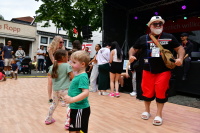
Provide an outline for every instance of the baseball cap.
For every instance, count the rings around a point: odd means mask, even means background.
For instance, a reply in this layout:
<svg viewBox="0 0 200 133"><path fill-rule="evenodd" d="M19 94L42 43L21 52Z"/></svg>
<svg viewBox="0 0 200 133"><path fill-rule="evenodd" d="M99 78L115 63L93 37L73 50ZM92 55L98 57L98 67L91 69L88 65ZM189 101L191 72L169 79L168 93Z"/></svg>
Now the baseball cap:
<svg viewBox="0 0 200 133"><path fill-rule="evenodd" d="M163 20L161 16L153 16L150 20L147 25L148 25L148 28L152 22L156 21L160 21L164 24L165 23L164 18Z"/></svg>
<svg viewBox="0 0 200 133"><path fill-rule="evenodd" d="M181 36L187 36L188 37L189 36L188 33L182 33Z"/></svg>
<svg viewBox="0 0 200 133"><path fill-rule="evenodd" d="M18 48L22 48L22 46L18 46Z"/></svg>

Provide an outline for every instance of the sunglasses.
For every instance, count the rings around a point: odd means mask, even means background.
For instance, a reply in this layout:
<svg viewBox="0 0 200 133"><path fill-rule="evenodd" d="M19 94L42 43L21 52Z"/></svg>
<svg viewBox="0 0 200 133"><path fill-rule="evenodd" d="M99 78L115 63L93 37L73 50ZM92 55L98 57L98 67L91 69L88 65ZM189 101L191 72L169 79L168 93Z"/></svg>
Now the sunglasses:
<svg viewBox="0 0 200 133"><path fill-rule="evenodd" d="M62 40L60 43L64 43Z"/></svg>
<svg viewBox="0 0 200 133"><path fill-rule="evenodd" d="M152 23L152 24L154 27L159 26L163 26L163 23L161 22L157 23Z"/></svg>

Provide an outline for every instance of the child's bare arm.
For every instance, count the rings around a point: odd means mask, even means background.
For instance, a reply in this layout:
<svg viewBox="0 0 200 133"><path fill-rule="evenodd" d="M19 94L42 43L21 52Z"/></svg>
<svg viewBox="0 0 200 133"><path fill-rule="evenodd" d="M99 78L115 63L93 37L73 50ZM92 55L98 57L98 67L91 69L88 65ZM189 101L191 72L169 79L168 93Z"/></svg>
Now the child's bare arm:
<svg viewBox="0 0 200 133"><path fill-rule="evenodd" d="M67 73L69 74L70 82L74 77L74 73L72 72Z"/></svg>
<svg viewBox="0 0 200 133"><path fill-rule="evenodd" d="M67 103L72 103L80 101L87 97L88 97L89 93L89 89L82 89L82 93L74 97L71 97L67 95L64 97L64 101Z"/></svg>

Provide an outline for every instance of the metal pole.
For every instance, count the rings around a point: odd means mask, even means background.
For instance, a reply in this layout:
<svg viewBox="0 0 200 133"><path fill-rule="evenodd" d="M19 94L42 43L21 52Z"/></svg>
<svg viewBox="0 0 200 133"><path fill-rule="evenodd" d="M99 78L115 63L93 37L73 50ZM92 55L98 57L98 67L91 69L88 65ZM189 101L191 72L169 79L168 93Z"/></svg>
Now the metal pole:
<svg viewBox="0 0 200 133"><path fill-rule="evenodd" d="M125 37L124 48L124 56L126 60L128 49L128 36L129 22L129 11L127 11L127 18L126 22L127 20L126 25Z"/></svg>

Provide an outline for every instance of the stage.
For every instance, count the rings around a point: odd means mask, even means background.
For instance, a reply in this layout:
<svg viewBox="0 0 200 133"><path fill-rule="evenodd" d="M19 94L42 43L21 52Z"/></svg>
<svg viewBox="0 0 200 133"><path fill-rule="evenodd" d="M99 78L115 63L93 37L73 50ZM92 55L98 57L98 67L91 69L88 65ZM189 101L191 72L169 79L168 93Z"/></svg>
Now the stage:
<svg viewBox="0 0 200 133"><path fill-rule="evenodd" d="M153 126L152 122L155 116L156 110L156 105L154 100L151 106L151 113L152 115L149 120L141 120L140 115L144 110L144 106L142 101L139 101L132 97L128 94L122 93L120 98L114 98L107 96L100 96L96 93L90 92L89 100L91 107L91 114L89 124L89 133L156 133L160 132L167 133L200 133L200 109L189 107L179 105L170 103L166 103L164 107L163 114L163 126ZM64 133L69 132L64 129L64 123L66 115L65 113L66 109L59 104L55 111L53 116L56 122L50 125L45 125L44 122L49 107L47 93L47 78L20 78L17 80L9 79L5 82L0 82L0 109L1 107L0 116L1 119L0 124L0 133Z"/></svg>

